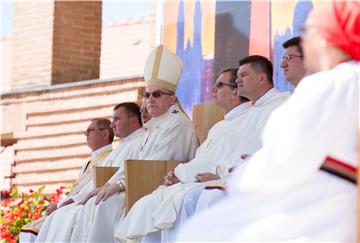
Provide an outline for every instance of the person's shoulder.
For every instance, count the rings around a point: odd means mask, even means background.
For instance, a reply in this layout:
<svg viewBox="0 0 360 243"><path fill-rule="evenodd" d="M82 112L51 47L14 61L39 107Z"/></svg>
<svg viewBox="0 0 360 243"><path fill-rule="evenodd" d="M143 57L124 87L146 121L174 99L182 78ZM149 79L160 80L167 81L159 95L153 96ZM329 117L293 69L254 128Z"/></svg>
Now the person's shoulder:
<svg viewBox="0 0 360 243"><path fill-rule="evenodd" d="M358 83L360 76L360 63L356 61L351 61L339 64L330 70L323 71L312 74L307 76L301 81L295 91L306 89L315 90L327 89L331 89L338 86L344 86L344 84L354 83L354 82Z"/></svg>
<svg viewBox="0 0 360 243"><path fill-rule="evenodd" d="M274 87L273 98L275 98L286 99L291 96L291 93L288 91L280 91L275 88Z"/></svg>

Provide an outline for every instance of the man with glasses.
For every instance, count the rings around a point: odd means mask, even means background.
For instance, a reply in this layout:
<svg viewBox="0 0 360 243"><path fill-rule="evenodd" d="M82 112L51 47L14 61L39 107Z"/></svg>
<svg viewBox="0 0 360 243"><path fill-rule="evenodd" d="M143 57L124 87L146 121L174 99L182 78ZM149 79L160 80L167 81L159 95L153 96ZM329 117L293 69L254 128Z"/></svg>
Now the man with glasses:
<svg viewBox="0 0 360 243"><path fill-rule="evenodd" d="M92 151L91 154L91 160L85 163L82 167L79 175L68 197L56 203L50 203L46 211L47 215L50 215L58 210L58 209L75 202L79 202L84 196L92 190L93 184L92 175L94 167L102 162L105 158L112 150L111 144L115 135L110 127L111 122L107 119L100 118L92 119L88 127L84 132L87 144ZM20 234L20 242L33 242L47 216L44 216L28 224L23 227Z"/></svg>
<svg viewBox="0 0 360 243"><path fill-rule="evenodd" d="M284 75L288 82L289 82L295 87L297 86L300 81L305 76L306 72L303 61L303 51L301 45L301 41L300 37L295 37L288 40L282 44L283 48L285 49L285 53L282 57L282 60L280 66L283 69Z"/></svg>
<svg viewBox="0 0 360 243"><path fill-rule="evenodd" d="M230 147L225 148L224 143L225 139L229 134L234 132L241 122L242 117L245 115L249 107L248 99L237 94L237 86L236 82L237 76L237 68L226 68L221 71L212 88L212 95L214 102L224 110L225 115L224 120L217 123L209 130L207 138L199 148L194 159L185 165L180 165L175 171L175 173L171 172L165 180L165 185L171 185L178 180L187 184L181 192L185 197L182 205L196 201L198 195L194 195L193 191L200 192L204 188L205 184L221 179L222 167L224 167L222 162L226 162L222 159L223 153ZM181 225L193 212L193 205L181 206L171 229L167 227L159 233L152 233L142 239L145 242L173 242L176 231ZM192 197L186 197L190 193ZM176 195L179 199L179 194ZM196 183L193 183L195 179ZM178 186L184 186L179 184Z"/></svg>
<svg viewBox="0 0 360 243"><path fill-rule="evenodd" d="M313 74L304 78L288 101L271 115L265 127L262 148L241 168L235 172L229 184L229 197L200 215L193 217L179 233L179 242L190 241L257 242L261 241L272 242L356 242L357 191L356 177L358 146L359 112L360 48L360 1L332 1L312 10L306 22L303 42L305 67Z"/></svg>
<svg viewBox="0 0 360 243"><path fill-rule="evenodd" d="M198 146L198 142L194 128L191 121L183 111L175 95L178 81L182 72L182 62L178 57L162 45L160 45L153 50L147 58L144 69L145 91L143 95L148 113L150 114L151 118L144 126L146 129L146 133L144 141L140 148L140 154L139 159L156 160L175 160L188 161L192 159Z"/></svg>
<svg viewBox="0 0 360 243"><path fill-rule="evenodd" d="M119 167L118 171L110 178L106 184L99 188L93 189L93 175L89 174L87 188L70 204L57 210L46 219L36 239L36 242L69 242L74 231L81 231L83 226L87 227L89 222L88 217L95 218L100 216L110 218L122 213L122 210L108 212L103 208L123 207L124 203L124 192L125 188L124 177L124 160L136 158L139 156L139 147L143 139L144 131L142 127L139 107L136 103L127 102L118 104L114 108L112 121L109 128L116 137L120 138L120 142L115 149L100 162L96 166ZM85 131L88 139L105 131L101 128L91 126ZM101 231L105 233L109 230L106 225L102 225ZM98 207L95 206L101 202L105 203ZM114 194L118 195L115 197L109 197ZM90 210L92 214L88 214Z"/></svg>

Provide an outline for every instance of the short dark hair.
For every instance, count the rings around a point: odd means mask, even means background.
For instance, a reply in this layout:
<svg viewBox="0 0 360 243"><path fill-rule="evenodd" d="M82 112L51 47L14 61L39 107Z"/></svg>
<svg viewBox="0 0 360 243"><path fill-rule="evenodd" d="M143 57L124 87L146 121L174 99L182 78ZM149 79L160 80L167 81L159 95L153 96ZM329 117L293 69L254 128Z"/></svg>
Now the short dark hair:
<svg viewBox="0 0 360 243"><path fill-rule="evenodd" d="M135 116L136 116L138 121L140 125L142 125L141 116L140 108L136 103L132 102L124 102L119 104L118 104L114 107L114 111L122 107L124 108L128 116L128 117Z"/></svg>
<svg viewBox="0 0 360 243"><path fill-rule="evenodd" d="M241 66L245 64L250 64L253 69L258 73L265 73L267 77L268 81L272 86L273 84L273 65L269 59L263 56L257 55L252 55L244 58L239 61L239 65Z"/></svg>
<svg viewBox="0 0 360 243"><path fill-rule="evenodd" d="M301 43L301 37L297 36L297 37L292 38L286 41L282 44L283 48L286 48L284 49L294 46L298 47L297 48L297 49L301 56L302 59L303 57L303 51Z"/></svg>
<svg viewBox="0 0 360 243"><path fill-rule="evenodd" d="M113 142L114 136L114 132L112 128L110 127L111 121L109 119L103 118L94 118L90 121L95 121L96 123L97 128L100 129L108 130L109 132L109 144Z"/></svg>
<svg viewBox="0 0 360 243"><path fill-rule="evenodd" d="M231 76L229 80L229 84L234 85L234 87L229 87L232 89L236 89L237 85L236 81L237 77L237 73L238 69L236 68L225 68L220 71L220 75L221 74L229 72Z"/></svg>

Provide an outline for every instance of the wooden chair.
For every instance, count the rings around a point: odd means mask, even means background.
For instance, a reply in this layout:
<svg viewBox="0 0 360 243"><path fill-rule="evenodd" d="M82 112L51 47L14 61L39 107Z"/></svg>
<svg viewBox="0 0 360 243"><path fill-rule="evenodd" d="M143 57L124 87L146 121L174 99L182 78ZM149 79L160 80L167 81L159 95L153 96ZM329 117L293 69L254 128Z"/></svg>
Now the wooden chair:
<svg viewBox="0 0 360 243"><path fill-rule="evenodd" d="M94 169L93 175L94 179L94 188L98 188L104 185L112 176L119 168L120 167L104 167L96 166Z"/></svg>
<svg viewBox="0 0 360 243"><path fill-rule="evenodd" d="M126 188L125 192L126 208L126 213L132 206L137 200L153 191L160 185L164 184L164 177L167 173L175 168L182 161L166 160L126 160L125 163L125 180Z"/></svg>

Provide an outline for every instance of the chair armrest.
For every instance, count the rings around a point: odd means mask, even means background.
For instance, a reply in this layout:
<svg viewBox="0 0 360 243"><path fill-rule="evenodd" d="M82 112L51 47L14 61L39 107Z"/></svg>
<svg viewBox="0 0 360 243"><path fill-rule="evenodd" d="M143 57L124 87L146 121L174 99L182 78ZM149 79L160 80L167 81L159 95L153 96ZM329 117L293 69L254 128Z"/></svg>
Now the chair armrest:
<svg viewBox="0 0 360 243"><path fill-rule="evenodd" d="M98 188L104 185L116 172L119 168L120 167L104 167L96 166L94 169L93 173L94 179L94 188Z"/></svg>
<svg viewBox="0 0 360 243"><path fill-rule="evenodd" d="M125 192L126 208L126 212L128 212L132 206L137 200L153 191L160 185L164 184L164 176L166 176L169 171L174 169L182 161L166 160L125 160L125 178L126 188Z"/></svg>

